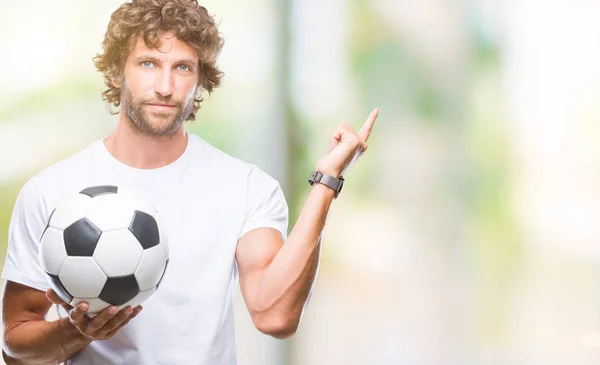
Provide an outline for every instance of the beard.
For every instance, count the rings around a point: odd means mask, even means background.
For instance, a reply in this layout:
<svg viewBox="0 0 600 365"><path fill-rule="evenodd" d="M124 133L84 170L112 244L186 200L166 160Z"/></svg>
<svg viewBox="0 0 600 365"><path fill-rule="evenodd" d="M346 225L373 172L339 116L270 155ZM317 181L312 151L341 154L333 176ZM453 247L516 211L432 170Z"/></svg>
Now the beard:
<svg viewBox="0 0 600 365"><path fill-rule="evenodd" d="M175 135L182 127L189 116L193 111L193 107L194 97L189 97L183 102L178 102L170 98L158 98L137 100L123 82L121 102L126 115L127 115L131 125L139 134L150 137L169 137ZM173 110L163 111L151 110L148 104L165 104L174 105Z"/></svg>

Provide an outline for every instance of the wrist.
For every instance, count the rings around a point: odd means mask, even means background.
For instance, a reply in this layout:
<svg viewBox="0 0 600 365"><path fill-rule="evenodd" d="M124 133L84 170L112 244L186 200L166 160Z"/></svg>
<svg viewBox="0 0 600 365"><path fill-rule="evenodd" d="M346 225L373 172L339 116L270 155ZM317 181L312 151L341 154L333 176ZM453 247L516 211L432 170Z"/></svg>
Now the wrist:
<svg viewBox="0 0 600 365"><path fill-rule="evenodd" d="M92 341L84 336L71 322L69 317L65 317L58 320L59 327L62 331L72 342L77 343L88 343Z"/></svg>
<svg viewBox="0 0 600 365"><path fill-rule="evenodd" d="M341 174L341 170L329 167L323 166L316 166L315 170L328 175L332 176L336 178L339 178Z"/></svg>
<svg viewBox="0 0 600 365"><path fill-rule="evenodd" d="M344 178L340 176L332 175L318 170L312 172L310 177L309 177L308 181L313 187L316 185L322 185L333 191L333 198L337 198L343 187L344 183Z"/></svg>
<svg viewBox="0 0 600 365"><path fill-rule="evenodd" d="M312 191L315 191L316 193L325 197L332 200L335 198L336 192L331 188L323 184L317 183L316 183L312 185Z"/></svg>

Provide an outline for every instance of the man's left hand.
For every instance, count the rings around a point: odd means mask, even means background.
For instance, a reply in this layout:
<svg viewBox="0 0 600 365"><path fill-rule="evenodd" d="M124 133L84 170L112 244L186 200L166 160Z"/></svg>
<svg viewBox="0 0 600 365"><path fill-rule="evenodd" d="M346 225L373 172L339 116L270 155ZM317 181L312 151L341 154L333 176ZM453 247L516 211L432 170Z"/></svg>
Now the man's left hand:
<svg viewBox="0 0 600 365"><path fill-rule="evenodd" d="M330 137L328 153L320 159L316 167L317 171L336 177L342 176L348 169L352 165L357 161L368 148L367 141L371 133L374 124L379 113L379 109L376 108L371 112L363 125L357 133L352 126L347 123L342 123Z"/></svg>

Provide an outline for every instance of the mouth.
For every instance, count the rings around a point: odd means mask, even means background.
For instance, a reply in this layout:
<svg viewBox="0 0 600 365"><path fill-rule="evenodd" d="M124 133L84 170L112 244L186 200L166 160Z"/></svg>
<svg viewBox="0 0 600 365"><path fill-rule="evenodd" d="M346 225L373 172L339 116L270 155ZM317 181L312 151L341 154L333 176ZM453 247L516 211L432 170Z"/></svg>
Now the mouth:
<svg viewBox="0 0 600 365"><path fill-rule="evenodd" d="M146 104L153 109L163 111L171 110L171 109L175 108L175 105L168 104L152 103Z"/></svg>

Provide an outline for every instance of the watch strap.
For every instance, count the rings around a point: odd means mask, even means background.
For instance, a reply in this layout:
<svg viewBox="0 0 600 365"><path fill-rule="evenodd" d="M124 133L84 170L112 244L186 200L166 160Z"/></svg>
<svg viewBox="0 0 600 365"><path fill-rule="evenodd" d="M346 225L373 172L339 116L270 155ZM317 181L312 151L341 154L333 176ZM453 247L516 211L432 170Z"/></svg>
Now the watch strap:
<svg viewBox="0 0 600 365"><path fill-rule="evenodd" d="M329 187L335 191L335 195L334 198L337 198L343 187L344 179L341 175L338 179L330 175L325 174L319 171L313 171L308 181L312 186L315 182L320 183L325 185Z"/></svg>

